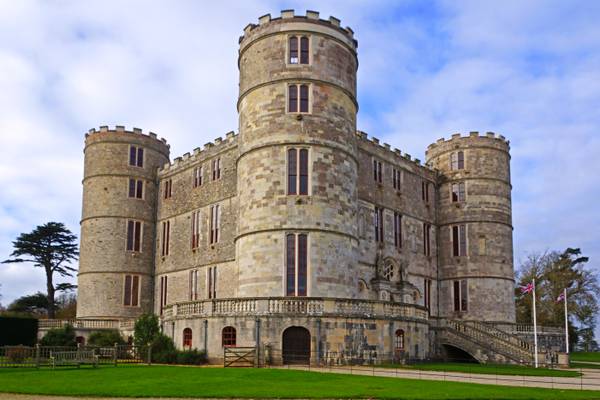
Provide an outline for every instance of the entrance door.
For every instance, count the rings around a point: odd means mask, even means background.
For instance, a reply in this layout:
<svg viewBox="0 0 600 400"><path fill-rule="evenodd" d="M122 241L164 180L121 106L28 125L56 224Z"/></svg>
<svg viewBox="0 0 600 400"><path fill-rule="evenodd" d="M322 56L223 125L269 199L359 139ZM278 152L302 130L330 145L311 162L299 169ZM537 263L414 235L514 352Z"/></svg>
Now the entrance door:
<svg viewBox="0 0 600 400"><path fill-rule="evenodd" d="M306 328L294 326L286 329L283 333L282 341L283 355L283 364L309 364L310 360L310 333Z"/></svg>

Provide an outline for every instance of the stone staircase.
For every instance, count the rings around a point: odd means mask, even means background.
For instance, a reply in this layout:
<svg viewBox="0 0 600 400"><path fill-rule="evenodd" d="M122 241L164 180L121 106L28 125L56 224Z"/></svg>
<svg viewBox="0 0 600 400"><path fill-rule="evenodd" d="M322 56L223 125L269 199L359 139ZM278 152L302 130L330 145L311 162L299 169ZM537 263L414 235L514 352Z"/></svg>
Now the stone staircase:
<svg viewBox="0 0 600 400"><path fill-rule="evenodd" d="M533 351L533 346L529 343L512 334L505 332L485 323L473 321L441 320L438 336L439 343L454 346L467 352L479 361L483 363L493 362L502 363L507 363L532 364L534 356Z"/></svg>

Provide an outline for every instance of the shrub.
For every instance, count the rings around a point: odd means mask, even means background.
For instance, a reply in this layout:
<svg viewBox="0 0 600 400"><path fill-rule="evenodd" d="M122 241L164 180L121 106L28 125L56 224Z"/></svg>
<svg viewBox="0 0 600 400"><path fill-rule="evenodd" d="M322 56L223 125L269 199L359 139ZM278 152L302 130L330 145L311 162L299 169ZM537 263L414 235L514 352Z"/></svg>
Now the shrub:
<svg viewBox="0 0 600 400"><path fill-rule="evenodd" d="M27 357L30 353L31 349L27 347L23 346L15 346L13 347L7 347L5 351L6 356L11 363L15 363L19 364L24 362Z"/></svg>
<svg viewBox="0 0 600 400"><path fill-rule="evenodd" d="M117 329L112 329L110 330L97 331L90 334L88 341L89 345L105 347L112 346L116 343L119 345L123 345L127 344Z"/></svg>
<svg viewBox="0 0 600 400"><path fill-rule="evenodd" d="M157 316L153 314L143 314L136 320L134 328L134 344L137 346L147 346L154 342L156 338L160 335L160 330Z"/></svg>
<svg viewBox="0 0 600 400"><path fill-rule="evenodd" d="M151 347L151 352L152 362L169 364L177 362L177 351L173 342L171 338L163 334L159 333L152 342Z"/></svg>
<svg viewBox="0 0 600 400"><path fill-rule="evenodd" d="M10 317L2 316L0 319L0 346L17 345L23 345L32 346L37 342L38 324L38 320L34 318Z"/></svg>
<svg viewBox="0 0 600 400"><path fill-rule="evenodd" d="M75 331L72 325L67 325L63 328L50 329L46 334L40 341L41 346L66 346L73 347L77 346L76 342Z"/></svg>
<svg viewBox="0 0 600 400"><path fill-rule="evenodd" d="M181 351L177 351L177 361L176 359L177 364L198 365L206 363L206 354L204 351L200 351L196 349L191 350Z"/></svg>

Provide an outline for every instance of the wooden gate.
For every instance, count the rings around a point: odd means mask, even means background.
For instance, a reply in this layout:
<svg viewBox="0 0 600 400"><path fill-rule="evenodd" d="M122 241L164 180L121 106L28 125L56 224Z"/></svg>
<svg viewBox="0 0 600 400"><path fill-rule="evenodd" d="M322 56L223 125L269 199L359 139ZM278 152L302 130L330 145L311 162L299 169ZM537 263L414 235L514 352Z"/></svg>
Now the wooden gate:
<svg viewBox="0 0 600 400"><path fill-rule="evenodd" d="M309 331L306 328L297 326L287 328L283 333L282 342L283 364L310 364L311 346L311 339Z"/></svg>
<svg viewBox="0 0 600 400"><path fill-rule="evenodd" d="M224 347L224 367L254 367L255 365L256 349L253 347Z"/></svg>

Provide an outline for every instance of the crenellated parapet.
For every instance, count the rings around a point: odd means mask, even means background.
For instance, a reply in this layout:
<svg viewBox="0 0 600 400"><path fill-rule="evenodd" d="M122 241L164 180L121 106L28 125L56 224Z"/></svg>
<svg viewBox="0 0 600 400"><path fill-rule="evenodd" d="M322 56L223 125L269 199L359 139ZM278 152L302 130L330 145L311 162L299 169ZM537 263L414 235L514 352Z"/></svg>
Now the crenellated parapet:
<svg viewBox="0 0 600 400"><path fill-rule="evenodd" d="M270 13L259 17L257 24L251 23L244 28L244 34L239 38L240 48L243 49L247 43L252 41L255 38L263 34L265 30L272 29L277 30L278 26L285 23L309 23L318 25L323 29L333 30L337 32L339 37L354 48L358 48L358 43L354 36L354 31L349 27L342 27L341 22L338 18L331 16L327 19L321 19L317 11L307 10L305 15L296 15L294 9L282 10L279 17L272 17ZM302 26L297 24L297 29L301 30ZM320 28L312 28L313 31Z"/></svg>
<svg viewBox="0 0 600 400"><path fill-rule="evenodd" d="M409 154L401 151L400 149L392 148L390 144L381 142L377 137L369 137L367 133L357 130L356 135L360 145L366 146L371 152L384 157L385 158L389 157L398 164L407 164L412 167L426 171L429 173L435 173L437 170L426 164L422 164L420 159L414 158Z"/></svg>
<svg viewBox="0 0 600 400"><path fill-rule="evenodd" d="M106 142L108 141L128 143L138 143L154 149L167 156L169 155L170 147L165 138L159 136L153 132L144 133L142 129L135 127L128 131L123 125L116 125L113 129L108 126L100 126L99 129L91 128L85 135L85 145L86 147L99 142Z"/></svg>
<svg viewBox="0 0 600 400"><path fill-rule="evenodd" d="M497 134L493 132L486 132L485 134L481 134L477 131L473 131L466 135L462 135L459 133L453 134L450 139L439 138L436 142L429 145L426 151L426 157L428 164L431 159L439 154L461 148L474 147L489 147L509 153L510 149L510 141L506 139L503 135Z"/></svg>
<svg viewBox="0 0 600 400"><path fill-rule="evenodd" d="M228 150L233 146L237 145L237 140L239 135L230 130L225 136L225 138L219 137L201 147L196 148L191 152L184 153L182 156L176 157L172 162L167 163L160 167L158 173L159 177L172 174L188 168L196 164L204 161L224 151Z"/></svg>

